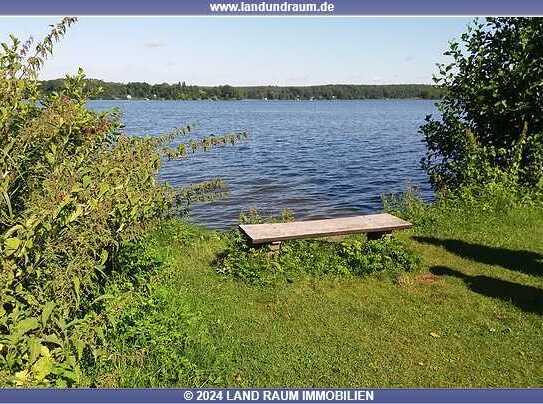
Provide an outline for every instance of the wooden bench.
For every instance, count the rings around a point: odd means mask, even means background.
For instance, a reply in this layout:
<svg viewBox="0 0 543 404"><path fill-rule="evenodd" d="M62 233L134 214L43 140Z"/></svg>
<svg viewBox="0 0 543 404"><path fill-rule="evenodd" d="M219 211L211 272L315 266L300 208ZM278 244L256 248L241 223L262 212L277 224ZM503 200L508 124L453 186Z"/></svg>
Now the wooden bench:
<svg viewBox="0 0 543 404"><path fill-rule="evenodd" d="M283 223L239 225L239 228L253 246L268 244L275 245L277 248L281 242L287 240L336 236L353 234L366 233L369 239L377 239L396 230L406 229L412 227L412 224L387 213L377 214L330 219L302 221Z"/></svg>

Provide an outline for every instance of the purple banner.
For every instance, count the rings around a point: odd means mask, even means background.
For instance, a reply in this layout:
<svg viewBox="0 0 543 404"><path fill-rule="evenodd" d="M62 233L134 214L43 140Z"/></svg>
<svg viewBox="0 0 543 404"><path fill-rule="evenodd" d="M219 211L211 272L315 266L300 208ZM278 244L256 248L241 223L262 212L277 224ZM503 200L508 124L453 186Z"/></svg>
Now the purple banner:
<svg viewBox="0 0 543 404"><path fill-rule="evenodd" d="M267 402L292 403L296 402L305 403L329 402L334 403L374 402L381 403L543 403L543 389L0 389L0 402L5 403L162 403L210 403L217 402L260 403Z"/></svg>
<svg viewBox="0 0 543 404"><path fill-rule="evenodd" d="M2 0L0 4L0 15L173 15L337 15L463 15L468 16L513 15L538 16L543 15L543 0L453 0L449 1L439 0L314 0L285 1L279 0L246 0L242 1L222 0L97 0L84 1L64 0L30 0L20 1Z"/></svg>

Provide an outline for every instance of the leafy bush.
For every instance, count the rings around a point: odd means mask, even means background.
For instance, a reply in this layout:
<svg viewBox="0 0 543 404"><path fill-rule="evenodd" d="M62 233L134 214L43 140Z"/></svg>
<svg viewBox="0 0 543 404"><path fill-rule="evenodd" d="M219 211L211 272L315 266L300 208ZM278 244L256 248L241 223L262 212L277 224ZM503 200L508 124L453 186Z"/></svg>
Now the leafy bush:
<svg viewBox="0 0 543 404"><path fill-rule="evenodd" d="M258 285L267 285L293 281L295 277L307 275L312 276L360 276L378 272L394 273L414 270L418 264L418 258L406 249L403 243L392 237L386 237L380 240L367 240L362 236L355 236L348 238L341 242L332 242L320 240L296 240L283 242L278 252L273 252L266 246L254 248L250 247L241 232L236 231L230 234L227 247L216 264L218 273ZM263 219L255 210L249 215L259 223L263 223ZM269 222L276 222L281 220L276 218L269 218ZM247 220L248 215L242 215L243 220Z"/></svg>
<svg viewBox="0 0 543 404"><path fill-rule="evenodd" d="M0 160L0 301L0 384L5 385L79 385L85 383L80 365L97 359L106 332L100 302L104 282L122 263L124 271L135 272L149 268L145 260L128 262L122 252L158 220L174 211L185 211L189 202L209 197L222 188L220 181L198 184L180 193L155 179L164 155L170 158L185 157L187 153L235 141L245 134L237 134L194 141L173 151L166 145L175 137L190 132L189 126L158 138L128 137L122 133L118 115L113 112L97 113L86 109L88 93L82 72L65 80L65 88L47 96L41 92L37 76L44 61L52 53L53 45L76 19L65 17L31 53L32 41L22 44L14 37L0 49L0 145L3 156Z"/></svg>
<svg viewBox="0 0 543 404"><path fill-rule="evenodd" d="M516 186L541 187L543 172L543 120L541 114L543 107L543 94L540 89L543 76L543 18L487 18L485 22L475 21L458 41L452 41L446 54L454 60L449 64L442 64L435 82L445 93L438 105L442 117L437 120L429 116L421 129L428 151L422 162L435 189L453 189L469 185L503 181Z"/></svg>
<svg viewBox="0 0 543 404"><path fill-rule="evenodd" d="M402 242L392 237L387 237L381 240L369 240L365 241L358 239L354 239L343 242L340 249L340 254L345 260L352 273L356 275L362 275L380 272L385 272L392 273L410 271L414 270L420 262L419 257L407 250Z"/></svg>

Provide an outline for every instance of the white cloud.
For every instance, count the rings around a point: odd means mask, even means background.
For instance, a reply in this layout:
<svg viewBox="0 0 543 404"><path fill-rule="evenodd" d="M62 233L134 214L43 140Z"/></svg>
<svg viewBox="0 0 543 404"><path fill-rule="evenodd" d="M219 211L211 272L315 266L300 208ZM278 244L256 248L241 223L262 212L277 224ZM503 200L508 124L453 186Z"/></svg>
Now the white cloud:
<svg viewBox="0 0 543 404"><path fill-rule="evenodd" d="M163 47L166 45L162 42L156 41L151 41L143 44L144 47L150 49L151 49Z"/></svg>

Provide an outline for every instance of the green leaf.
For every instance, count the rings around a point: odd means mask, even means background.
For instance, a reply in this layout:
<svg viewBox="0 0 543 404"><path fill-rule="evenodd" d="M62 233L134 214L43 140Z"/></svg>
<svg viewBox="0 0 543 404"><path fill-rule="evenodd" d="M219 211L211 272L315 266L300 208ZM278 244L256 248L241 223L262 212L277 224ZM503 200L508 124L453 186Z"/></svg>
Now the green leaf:
<svg viewBox="0 0 543 404"><path fill-rule="evenodd" d="M47 322L50 317L55 306L55 302L47 302L44 306L41 316L41 319L42 327L45 327Z"/></svg>
<svg viewBox="0 0 543 404"><path fill-rule="evenodd" d="M74 343L74 345L76 349L78 358L81 359L85 346L86 345L84 341L80 339L77 339Z"/></svg>
<svg viewBox="0 0 543 404"><path fill-rule="evenodd" d="M70 223L77 219L83 212L83 206L81 205L77 205L75 210L70 214L68 218L67 223Z"/></svg>
<svg viewBox="0 0 543 404"><path fill-rule="evenodd" d="M50 343L55 344L61 347L63 346L63 343L60 338L56 335L54 334L50 334L52 335L48 335L43 338L42 339L43 342L47 342Z"/></svg>
<svg viewBox="0 0 543 404"><path fill-rule="evenodd" d="M90 176L86 175L82 178L82 180L83 188L87 188L90 184L92 180L91 180Z"/></svg>
<svg viewBox="0 0 543 404"><path fill-rule="evenodd" d="M35 329L39 327L39 322L37 318L33 317L29 317L22 320L17 323L16 324L14 328L14 334L20 337Z"/></svg>
<svg viewBox="0 0 543 404"><path fill-rule="evenodd" d="M50 356L42 356L32 367L32 371L37 381L43 381L51 372L53 368L53 362Z"/></svg>
<svg viewBox="0 0 543 404"><path fill-rule="evenodd" d="M29 363L33 363L37 360L41 353L41 350L42 346L40 342L37 338L31 338L28 340L29 352Z"/></svg>
<svg viewBox="0 0 543 404"><path fill-rule="evenodd" d="M108 256L108 251L106 250L102 250L101 252L99 264L102 265L104 265L106 263Z"/></svg>
<svg viewBox="0 0 543 404"><path fill-rule="evenodd" d="M99 195L100 196L104 195L104 194L110 190L110 189L109 185L105 182L102 182L100 186Z"/></svg>
<svg viewBox="0 0 543 404"><path fill-rule="evenodd" d="M21 244L23 242L19 239L14 237L15 238L7 238L4 242L4 246L5 254L6 256L10 256L15 253Z"/></svg>
<svg viewBox="0 0 543 404"><path fill-rule="evenodd" d="M96 331L96 334L101 341L105 341L105 336L104 331L102 327L97 327L95 331Z"/></svg>

